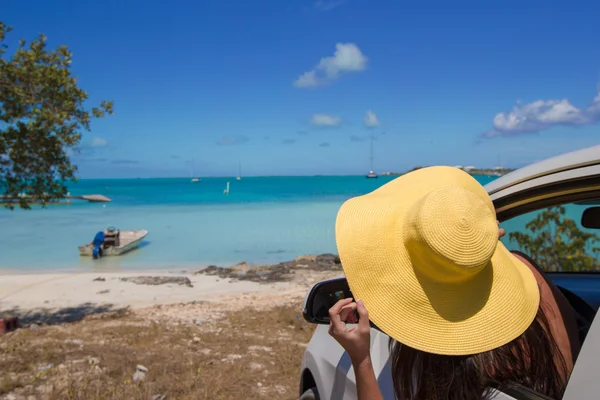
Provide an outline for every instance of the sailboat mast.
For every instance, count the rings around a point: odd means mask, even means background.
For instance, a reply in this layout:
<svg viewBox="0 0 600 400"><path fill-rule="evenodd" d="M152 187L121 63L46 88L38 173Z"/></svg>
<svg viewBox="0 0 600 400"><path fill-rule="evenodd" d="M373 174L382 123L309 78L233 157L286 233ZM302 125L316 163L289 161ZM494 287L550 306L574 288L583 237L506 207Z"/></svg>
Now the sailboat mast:
<svg viewBox="0 0 600 400"><path fill-rule="evenodd" d="M371 137L370 140L370 171L373 171L373 162L374 158L373 153L373 137Z"/></svg>

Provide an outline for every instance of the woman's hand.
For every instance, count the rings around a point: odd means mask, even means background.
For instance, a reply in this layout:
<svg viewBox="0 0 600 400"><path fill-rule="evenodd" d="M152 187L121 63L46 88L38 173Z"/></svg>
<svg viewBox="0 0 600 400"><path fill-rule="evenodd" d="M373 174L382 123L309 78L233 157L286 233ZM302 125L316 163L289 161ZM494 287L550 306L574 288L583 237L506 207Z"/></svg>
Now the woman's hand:
<svg viewBox="0 0 600 400"><path fill-rule="evenodd" d="M499 227L499 223L500 224L498 220L497 219L497 223L499 228L498 232L499 238L502 238L506 233L505 229Z"/></svg>
<svg viewBox="0 0 600 400"><path fill-rule="evenodd" d="M370 327L368 313L363 303L359 300L355 303L349 298L338 301L329 311L330 319L329 333L347 352L352 360L353 364L358 365L370 359ZM345 323L355 323L358 322L356 326L348 328ZM359 319L357 322L354 311L358 311Z"/></svg>

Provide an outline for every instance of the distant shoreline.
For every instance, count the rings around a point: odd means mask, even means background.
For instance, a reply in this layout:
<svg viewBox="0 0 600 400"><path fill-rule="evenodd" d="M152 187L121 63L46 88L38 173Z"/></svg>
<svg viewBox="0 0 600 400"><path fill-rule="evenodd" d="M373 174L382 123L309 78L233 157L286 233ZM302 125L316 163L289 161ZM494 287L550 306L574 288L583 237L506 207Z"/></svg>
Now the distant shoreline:
<svg viewBox="0 0 600 400"><path fill-rule="evenodd" d="M469 167L456 167L463 170L473 176L502 176L514 171L516 169L500 168L490 168L480 169ZM406 172L385 172L380 175L382 176L400 176L413 171L420 169L425 167L416 167L411 170Z"/></svg>

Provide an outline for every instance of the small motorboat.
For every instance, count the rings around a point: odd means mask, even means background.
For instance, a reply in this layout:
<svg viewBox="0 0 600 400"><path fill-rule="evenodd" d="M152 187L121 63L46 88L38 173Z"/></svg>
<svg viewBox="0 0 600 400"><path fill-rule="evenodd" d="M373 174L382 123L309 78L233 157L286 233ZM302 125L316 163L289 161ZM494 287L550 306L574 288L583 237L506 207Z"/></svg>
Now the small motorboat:
<svg viewBox="0 0 600 400"><path fill-rule="evenodd" d="M80 256L91 256L96 259L105 256L119 256L132 250L138 247L142 241L148 234L148 230L121 230L111 227L104 231L98 232L93 241L79 247Z"/></svg>

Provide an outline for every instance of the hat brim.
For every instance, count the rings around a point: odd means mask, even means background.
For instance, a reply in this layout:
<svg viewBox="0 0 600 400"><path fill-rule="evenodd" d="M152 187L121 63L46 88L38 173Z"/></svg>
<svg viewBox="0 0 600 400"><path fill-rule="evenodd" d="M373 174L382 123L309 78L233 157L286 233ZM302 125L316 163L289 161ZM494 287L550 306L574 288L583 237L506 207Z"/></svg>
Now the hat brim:
<svg viewBox="0 0 600 400"><path fill-rule="evenodd" d="M531 325L539 306L539 290L536 279L530 269L513 255L499 241L490 262L471 281L458 285L433 283L423 278L413 266L408 250L403 245L403 219L412 204L429 191L448 186L466 187L488 203L493 211L493 205L483 187L473 178L467 174L448 167L431 167L401 177L366 195L349 199L340 209L336 222L336 242L344 271L355 298L362 300L368 310L371 321L389 336L401 343L425 352L449 355L464 355L480 353L497 348L517 338Z"/></svg>

